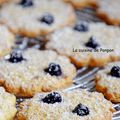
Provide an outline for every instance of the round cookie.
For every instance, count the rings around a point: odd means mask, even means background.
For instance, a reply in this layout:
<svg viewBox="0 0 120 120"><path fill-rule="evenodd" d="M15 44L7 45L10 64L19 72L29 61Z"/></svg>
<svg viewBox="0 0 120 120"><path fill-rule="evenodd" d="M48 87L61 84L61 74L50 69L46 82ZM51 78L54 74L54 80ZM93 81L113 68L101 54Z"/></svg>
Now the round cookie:
<svg viewBox="0 0 120 120"><path fill-rule="evenodd" d="M75 68L66 57L57 55L55 52L51 51L41 51L34 49L27 49L27 50L22 53L22 55L19 51L17 52L12 52L10 56L6 56L6 58L2 58L0 61L0 84L5 87L5 88L8 92L13 93L17 96L21 96L30 97L34 95L35 93L43 91L44 92L50 91L56 89L61 89L66 87L72 84L72 79L76 74L76 70Z"/></svg>
<svg viewBox="0 0 120 120"><path fill-rule="evenodd" d="M116 1L112 0L97 0L99 8L98 8L97 12L98 16L104 20L109 24L118 25L120 25L120 16L118 14L120 11L120 7L119 3L120 5L120 0L114 0Z"/></svg>
<svg viewBox="0 0 120 120"><path fill-rule="evenodd" d="M0 25L0 57L6 55L4 54L8 54L11 50L14 45L15 38L13 34L7 29L8 28L3 25Z"/></svg>
<svg viewBox="0 0 120 120"><path fill-rule="evenodd" d="M111 100L111 101L116 103L120 102L120 62L111 62L113 63L109 63L107 66L106 65L104 69L99 71L96 76L96 88L98 91L103 93L107 99Z"/></svg>
<svg viewBox="0 0 120 120"><path fill-rule="evenodd" d="M3 89L5 88L0 87L0 120L13 120L13 118L14 118L17 111L16 106L15 108L16 104L16 99L14 95L8 93Z"/></svg>
<svg viewBox="0 0 120 120"><path fill-rule="evenodd" d="M75 91L63 92L61 92L43 93L35 95L32 99L24 101L24 102L20 104L20 108L17 114L17 116L18 120L51 120L49 119L56 120L112 120L112 111L113 111L111 102L110 102L105 99L104 99L103 95L95 92L96 93L90 93L86 91L80 90L82 91L76 90Z"/></svg>
<svg viewBox="0 0 120 120"><path fill-rule="evenodd" d="M40 35L44 35L53 31L64 26L73 24L76 18L73 9L69 4L62 2L62 0L14 0L14 1L4 5L1 9L0 16L0 22L4 23L15 33L24 35L30 37L35 37Z"/></svg>
<svg viewBox="0 0 120 120"><path fill-rule="evenodd" d="M80 23L72 27L67 27L57 31L48 36L49 41L48 42L46 46L47 49L52 49L56 51L60 54L68 56L75 65L79 67L84 66L103 66L107 63L113 60L120 60L119 48L120 42L120 30L118 27L108 26L102 23L89 23L91 24L84 23Z"/></svg>
<svg viewBox="0 0 120 120"><path fill-rule="evenodd" d="M74 7L78 9L81 8L87 7L90 6L97 7L97 5L96 0L63 0L65 1L73 4Z"/></svg>

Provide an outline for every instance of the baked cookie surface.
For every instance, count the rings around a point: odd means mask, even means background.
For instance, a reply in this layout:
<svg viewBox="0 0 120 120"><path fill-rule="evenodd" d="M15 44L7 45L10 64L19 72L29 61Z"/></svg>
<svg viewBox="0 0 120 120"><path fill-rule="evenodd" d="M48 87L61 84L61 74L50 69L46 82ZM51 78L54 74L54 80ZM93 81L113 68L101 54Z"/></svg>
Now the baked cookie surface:
<svg viewBox="0 0 120 120"><path fill-rule="evenodd" d="M76 7L74 8L79 8L77 9L86 7L91 6L96 7L97 6L96 1L97 0L64 0L64 1L74 4L72 5Z"/></svg>
<svg viewBox="0 0 120 120"><path fill-rule="evenodd" d="M97 0L99 8L98 8L97 12L98 16L102 18L104 20L109 24L118 25L120 25L120 16L118 15L120 12L120 0L114 0L116 1L112 0Z"/></svg>
<svg viewBox="0 0 120 120"><path fill-rule="evenodd" d="M86 91L81 90L83 91L75 90L77 91L61 92L55 92L43 94L42 93L40 94L35 95L32 99L25 101L22 104L21 102L20 108L17 115L18 120L51 120L49 119L56 120L112 120L112 106L111 102L110 102L105 99L104 99L103 95L95 92L96 93L90 93Z"/></svg>
<svg viewBox="0 0 120 120"><path fill-rule="evenodd" d="M76 25L73 27L67 27L63 29L57 31L53 33L49 36L48 37L49 40L46 46L47 49L52 49L56 51L60 54L68 56L75 65L79 67L84 66L89 66L87 65L94 66L102 66L109 62L113 60L120 60L119 50L120 40L120 30L118 27L108 26L102 23L95 23L97 24L91 23L89 24L85 23L81 23L77 25Z"/></svg>
<svg viewBox="0 0 120 120"><path fill-rule="evenodd" d="M4 86L8 92L13 93L17 96L24 96L29 97L34 95L35 93L43 91L45 92L66 87L72 84L72 79L76 74L76 70L75 68L66 57L57 55L55 52L51 51L41 51L34 49L28 49L21 54L18 50L18 52L12 52L10 56L6 56L6 58L2 58L0 61L0 84Z"/></svg>
<svg viewBox="0 0 120 120"><path fill-rule="evenodd" d="M8 28L3 25L0 25L0 57L5 55L5 54L9 53L14 45L15 38L13 34L7 29Z"/></svg>
<svg viewBox="0 0 120 120"><path fill-rule="evenodd" d="M13 118L14 118L17 111L16 106L15 108L16 104L16 99L14 95L8 93L3 89L5 88L0 87L0 120L13 120Z"/></svg>
<svg viewBox="0 0 120 120"><path fill-rule="evenodd" d="M35 37L40 35L44 35L54 30L64 26L73 24L76 18L72 8L69 4L65 3L60 0L14 0L14 1L4 5L1 9L1 14L0 12L1 19L0 17L0 22L4 23L15 33L21 34L30 37Z"/></svg>
<svg viewBox="0 0 120 120"><path fill-rule="evenodd" d="M7 2L11 0L0 0L0 5L2 5L2 4Z"/></svg>
<svg viewBox="0 0 120 120"><path fill-rule="evenodd" d="M111 101L116 103L120 102L120 62L112 62L114 63L109 63L104 69L99 71L96 76L96 88L98 91L103 93L107 99L111 100Z"/></svg>

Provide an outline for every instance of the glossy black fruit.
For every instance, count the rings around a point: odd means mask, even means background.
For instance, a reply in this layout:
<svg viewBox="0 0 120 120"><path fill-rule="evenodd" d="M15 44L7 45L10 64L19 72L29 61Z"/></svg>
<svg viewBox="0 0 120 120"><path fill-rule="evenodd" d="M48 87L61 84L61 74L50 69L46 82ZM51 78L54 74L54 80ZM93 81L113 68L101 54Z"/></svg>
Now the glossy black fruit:
<svg viewBox="0 0 120 120"><path fill-rule="evenodd" d="M89 41L86 43L85 44L86 47L89 47L95 49L100 45L96 42L96 38L92 36L93 37L90 37Z"/></svg>
<svg viewBox="0 0 120 120"><path fill-rule="evenodd" d="M44 70L47 74L48 73L53 76L60 76L62 73L60 65L53 63L49 64L49 67Z"/></svg>
<svg viewBox="0 0 120 120"><path fill-rule="evenodd" d="M116 66L112 67L110 74L115 77L120 77L120 66Z"/></svg>
<svg viewBox="0 0 120 120"><path fill-rule="evenodd" d="M88 108L80 103L81 104L78 104L72 112L75 113L80 116L84 116L88 115L90 111L89 110Z"/></svg>
<svg viewBox="0 0 120 120"><path fill-rule="evenodd" d="M21 52L13 51L15 52L13 52L10 54L10 58L7 60L12 63L17 63L22 61L25 60L23 57Z"/></svg>
<svg viewBox="0 0 120 120"><path fill-rule="evenodd" d="M47 23L45 24L51 25L54 21L54 17L50 14L47 14L43 15L39 20L43 23Z"/></svg>
<svg viewBox="0 0 120 120"><path fill-rule="evenodd" d="M22 0L20 1L22 2L18 3L24 7L29 7L33 6L33 0Z"/></svg>
<svg viewBox="0 0 120 120"><path fill-rule="evenodd" d="M61 95L59 93L55 92L49 94L44 98L42 100L44 103L53 104L57 102L61 102L62 100Z"/></svg>
<svg viewBox="0 0 120 120"><path fill-rule="evenodd" d="M77 24L74 26L74 30L81 32L87 32L89 30L88 25L89 24L82 22L84 23Z"/></svg>

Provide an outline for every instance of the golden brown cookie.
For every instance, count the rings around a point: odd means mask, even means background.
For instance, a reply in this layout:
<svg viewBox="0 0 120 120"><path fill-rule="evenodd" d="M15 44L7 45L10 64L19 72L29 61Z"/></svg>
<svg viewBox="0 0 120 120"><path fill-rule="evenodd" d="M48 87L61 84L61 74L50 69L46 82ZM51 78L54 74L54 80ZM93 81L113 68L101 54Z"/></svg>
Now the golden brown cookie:
<svg viewBox="0 0 120 120"><path fill-rule="evenodd" d="M111 102L119 103L120 101L120 62L115 62L111 63L106 66L105 67L104 69L99 71L96 76L96 88L98 91L103 93L107 99L113 101Z"/></svg>
<svg viewBox="0 0 120 120"><path fill-rule="evenodd" d="M5 88L0 87L0 120L13 120L13 118L14 118L17 111L16 106L16 99L14 95L8 93L3 89Z"/></svg>
<svg viewBox="0 0 120 120"><path fill-rule="evenodd" d="M50 91L56 89L61 89L67 87L72 84L72 80L73 78L76 74L76 70L75 68L66 57L57 55L55 52L51 51L41 51L34 49L29 49L27 50L26 50L22 53L18 51L19 52L13 52L8 56L4 57L6 58L1 58L0 63L0 84L5 87L5 88L8 92L13 93L17 96L24 96L29 97L34 95L35 93L43 91L44 92Z"/></svg>
<svg viewBox="0 0 120 120"><path fill-rule="evenodd" d="M2 4L7 2L11 0L0 0L0 5L2 5Z"/></svg>
<svg viewBox="0 0 120 120"><path fill-rule="evenodd" d="M5 55L9 53L12 49L12 48L14 45L15 40L15 36L7 29L8 28L3 25L0 25L0 57Z"/></svg>
<svg viewBox="0 0 120 120"><path fill-rule="evenodd" d="M89 23L91 24L84 23L80 23L72 27L67 27L57 31L48 36L49 41L48 42L46 46L47 49L51 49L57 51L58 53L66 56L69 57L74 64L79 67L84 66L103 66L109 62L115 60L120 60L119 48L120 42L120 28L118 27L109 26L102 23Z"/></svg>
<svg viewBox="0 0 120 120"><path fill-rule="evenodd" d="M120 9L120 0L114 0L116 1L112 0L97 0L98 5L99 7L97 11L98 16L109 24L118 25L120 25L120 15L119 17Z"/></svg>
<svg viewBox="0 0 120 120"><path fill-rule="evenodd" d="M24 35L30 37L35 37L40 35L44 35L62 27L67 26L65 25L70 25L74 23L76 19L75 14L73 9L70 4L65 3L61 0L15 0L11 2L2 6L0 14L0 22L4 23L5 24L15 33Z"/></svg>
<svg viewBox="0 0 120 120"><path fill-rule="evenodd" d="M17 115L18 120L52 120L50 119L55 120L112 120L112 111L113 111L111 102L110 102L105 99L104 99L103 95L95 92L96 93L90 93L86 91L80 90L75 91L63 92L58 91L60 92L45 93L45 94L43 93L35 95L32 99L24 101L25 102L21 103L20 108Z"/></svg>
<svg viewBox="0 0 120 120"><path fill-rule="evenodd" d="M78 9L81 8L87 7L90 6L97 7L97 5L96 0L63 0L65 1L73 4L74 7Z"/></svg>

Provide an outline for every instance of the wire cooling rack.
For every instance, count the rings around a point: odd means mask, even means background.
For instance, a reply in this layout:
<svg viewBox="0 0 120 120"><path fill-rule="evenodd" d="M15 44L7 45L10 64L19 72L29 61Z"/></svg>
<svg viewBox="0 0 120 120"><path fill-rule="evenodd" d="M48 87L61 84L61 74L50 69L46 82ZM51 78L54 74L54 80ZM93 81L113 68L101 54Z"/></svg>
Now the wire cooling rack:
<svg viewBox="0 0 120 120"><path fill-rule="evenodd" d="M94 80L96 73L100 68L97 67L95 68L84 67L82 68L77 71L77 75L76 76L73 80L73 85L70 87L64 90L67 91L65 92L77 89L83 89L87 90L91 92L95 91L95 84ZM17 35L17 40L15 49L18 49L22 50L27 48L30 47L38 49L44 49L45 42L43 42L44 38L44 35L43 37L39 37L35 39L36 38L29 38L18 36ZM95 14L95 10L90 8L86 8L81 10L76 10L76 12L78 19L78 23L79 21L94 22L103 22L98 18L97 18ZM120 120L120 104L113 104L113 108L117 109L116 110L116 111L113 115L113 120ZM18 98L17 101L17 107L18 107L20 102L24 101L25 98Z"/></svg>

